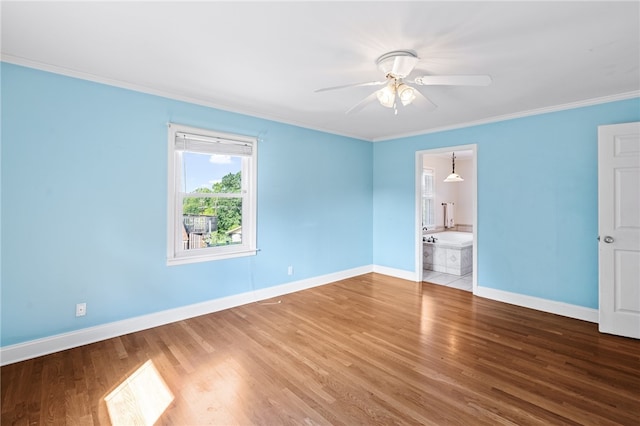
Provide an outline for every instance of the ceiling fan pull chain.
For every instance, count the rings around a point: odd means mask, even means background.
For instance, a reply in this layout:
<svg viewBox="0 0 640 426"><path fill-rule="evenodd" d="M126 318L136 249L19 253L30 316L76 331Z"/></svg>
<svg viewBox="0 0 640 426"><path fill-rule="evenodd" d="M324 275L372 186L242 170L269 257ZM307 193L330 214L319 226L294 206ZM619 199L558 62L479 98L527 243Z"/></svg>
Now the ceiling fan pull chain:
<svg viewBox="0 0 640 426"><path fill-rule="evenodd" d="M397 108L397 104L398 94L397 89L398 85L397 80L395 77L393 82L394 90L394 104L393 102L394 115L397 115L398 113Z"/></svg>

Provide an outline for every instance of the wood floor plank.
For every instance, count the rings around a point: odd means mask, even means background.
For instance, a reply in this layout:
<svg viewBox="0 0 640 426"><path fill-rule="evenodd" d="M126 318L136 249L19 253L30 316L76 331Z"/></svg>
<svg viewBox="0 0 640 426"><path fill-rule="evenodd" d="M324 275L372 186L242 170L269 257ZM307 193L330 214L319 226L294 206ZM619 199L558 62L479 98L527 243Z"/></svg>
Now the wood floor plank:
<svg viewBox="0 0 640 426"><path fill-rule="evenodd" d="M106 398L118 389L122 389L121 411L131 411L129 419L155 418L156 424L169 425L301 425L391 425L520 425L577 424L640 425L640 341L598 333L597 325L476 297L468 292L426 283L415 283L378 274L364 275L276 298L186 320L1 367L2 424L84 424L107 425L112 423ZM141 371L158 373L149 383L165 386L172 398L154 414L146 414L145 401L138 393L162 392L134 383Z"/></svg>

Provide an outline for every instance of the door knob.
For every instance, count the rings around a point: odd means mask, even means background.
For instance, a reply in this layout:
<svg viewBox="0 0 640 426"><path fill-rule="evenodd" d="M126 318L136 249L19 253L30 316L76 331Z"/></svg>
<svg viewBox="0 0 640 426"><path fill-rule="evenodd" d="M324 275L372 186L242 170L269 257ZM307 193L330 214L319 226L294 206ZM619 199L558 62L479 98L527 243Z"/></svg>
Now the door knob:
<svg viewBox="0 0 640 426"><path fill-rule="evenodd" d="M609 244L614 242L614 238L610 236L605 236L603 240L604 240L605 243L609 243Z"/></svg>

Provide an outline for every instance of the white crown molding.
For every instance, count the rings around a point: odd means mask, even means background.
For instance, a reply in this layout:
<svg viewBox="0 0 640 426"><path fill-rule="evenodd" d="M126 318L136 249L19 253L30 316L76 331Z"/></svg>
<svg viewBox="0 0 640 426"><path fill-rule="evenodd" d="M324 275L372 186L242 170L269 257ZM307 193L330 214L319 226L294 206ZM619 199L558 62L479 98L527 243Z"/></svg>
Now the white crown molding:
<svg viewBox="0 0 640 426"><path fill-rule="evenodd" d="M391 137L364 139L358 136L330 131L326 129L311 127L307 124L295 122L279 116L270 116L248 110L240 110L227 105L218 104L200 99L181 95L119 80L111 79L97 75L39 62L8 54L0 54L0 60L4 62L80 79L94 82L170 99L221 110L299 127L350 138L372 142L380 142L464 128L530 116L599 104L640 97L640 91L635 91L559 105L514 113L468 122L421 131L395 135Z"/></svg>
<svg viewBox="0 0 640 426"><path fill-rule="evenodd" d="M79 71L39 62L16 56L5 54L0 54L0 60L7 63L70 77L138 92L174 100L221 110L227 112L235 113L303 128L360 140L370 141L354 135L338 133L324 129L311 127L307 124L297 122L289 120L285 117L266 115L258 112L245 109L241 110L228 105L219 104L209 101L192 97L180 95L174 93L120 80L112 79L94 74Z"/></svg>
<svg viewBox="0 0 640 426"><path fill-rule="evenodd" d="M0 365L5 365L37 357L131 333L159 326L178 321L276 297L350 278L356 276L372 272L374 267L369 265L352 269L288 283L218 299L158 312L146 315L109 323L21 343L0 348Z"/></svg>
<svg viewBox="0 0 640 426"><path fill-rule="evenodd" d="M585 100L559 105L541 108L492 117L484 119L435 128L423 131L408 133L387 138L373 139L372 142L380 142L405 138L459 129L521 118L549 113L590 106L612 102L631 99L640 97L640 91L633 91L624 93Z"/></svg>

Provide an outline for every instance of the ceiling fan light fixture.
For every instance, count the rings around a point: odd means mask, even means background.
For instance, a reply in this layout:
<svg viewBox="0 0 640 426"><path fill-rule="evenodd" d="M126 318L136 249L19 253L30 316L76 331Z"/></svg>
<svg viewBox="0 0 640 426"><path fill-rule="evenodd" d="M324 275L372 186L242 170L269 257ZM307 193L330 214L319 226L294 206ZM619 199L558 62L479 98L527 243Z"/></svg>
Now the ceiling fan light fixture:
<svg viewBox="0 0 640 426"><path fill-rule="evenodd" d="M395 103L395 98L396 92L394 84L390 84L379 90L376 93L377 98L382 106L389 108L393 107Z"/></svg>
<svg viewBox="0 0 640 426"><path fill-rule="evenodd" d="M437 106L413 85L422 86L440 85L449 86L465 85L470 86L485 86L491 83L491 77L487 75L424 75L409 79L409 75L413 72L420 59L414 50L394 50L379 56L376 61L377 68L384 74L384 80L372 81L322 88L314 91L318 92L355 87L376 86L382 88L375 91L347 111L347 114L360 110L370 102L375 102L376 98L383 107L393 109L395 114L398 115L398 103L407 106L417 100L421 104L435 109ZM459 181L453 178L446 181Z"/></svg>
<svg viewBox="0 0 640 426"><path fill-rule="evenodd" d="M401 83L397 89L398 96L404 107L410 104L415 100L416 96L414 88L403 83Z"/></svg>
<svg viewBox="0 0 640 426"><path fill-rule="evenodd" d="M386 75L391 75L395 78L403 78L409 75L419 60L416 53L411 50L398 50L386 53L380 56L376 61L378 68Z"/></svg>

